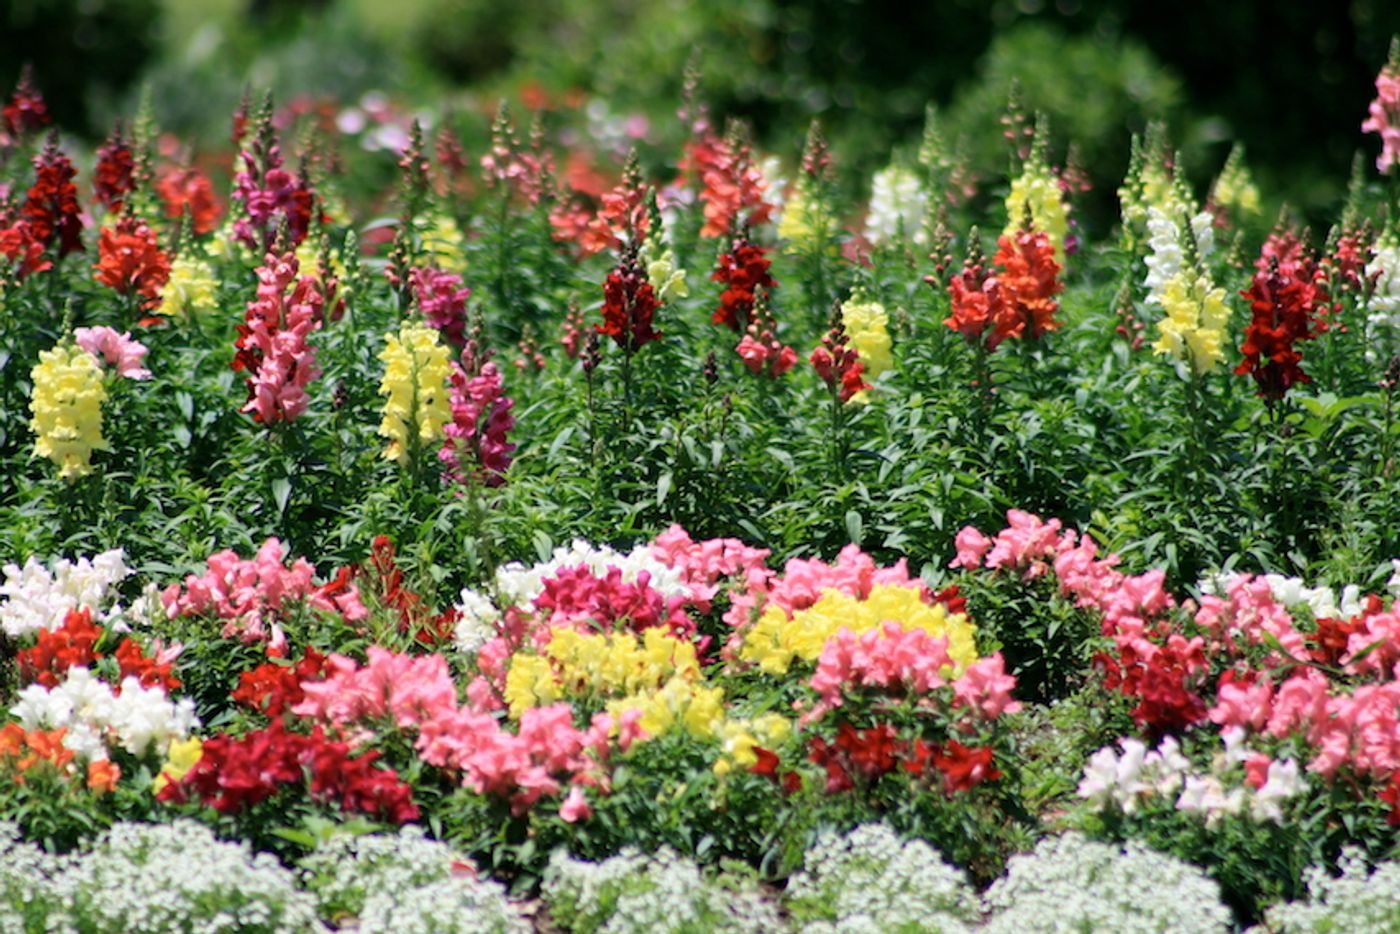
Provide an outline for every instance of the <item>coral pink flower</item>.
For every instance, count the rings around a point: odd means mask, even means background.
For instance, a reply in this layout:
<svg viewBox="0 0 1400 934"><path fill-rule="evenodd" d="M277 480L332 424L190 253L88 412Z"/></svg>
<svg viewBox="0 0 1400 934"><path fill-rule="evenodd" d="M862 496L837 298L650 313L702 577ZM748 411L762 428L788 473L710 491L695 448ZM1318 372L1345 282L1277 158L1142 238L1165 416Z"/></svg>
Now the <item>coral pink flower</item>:
<svg viewBox="0 0 1400 934"><path fill-rule="evenodd" d="M241 411L252 413L256 422L270 425L277 422L291 422L304 412L311 401L305 387L320 374L314 349L308 342L309 335L321 326L324 297L315 278L308 276L297 278L298 261L294 253L289 252L279 257L269 253L257 271L259 283L255 299L248 303L244 323L237 326L236 354L232 367L247 372L248 399Z"/></svg>
<svg viewBox="0 0 1400 934"><path fill-rule="evenodd" d="M983 719L993 720L1005 713L1015 713L1021 709L1020 703L1011 698L1011 693L1017 684L1015 678L1005 672L1004 660L998 652L972 664L953 684L955 706L966 706L976 711Z"/></svg>
<svg viewBox="0 0 1400 934"><path fill-rule="evenodd" d="M1367 119L1361 126L1362 132L1375 132L1381 136L1382 150L1376 161L1377 170L1383 174L1389 173L1400 160L1400 68L1392 61L1382 68L1375 81L1377 96L1369 105Z"/></svg>
<svg viewBox="0 0 1400 934"><path fill-rule="evenodd" d="M129 332L119 333L110 327L103 326L91 328L75 328L74 337L77 344L100 361L115 367L119 376L136 380L146 380L152 377L152 373L141 365L148 351L147 347L139 342L131 339Z"/></svg>

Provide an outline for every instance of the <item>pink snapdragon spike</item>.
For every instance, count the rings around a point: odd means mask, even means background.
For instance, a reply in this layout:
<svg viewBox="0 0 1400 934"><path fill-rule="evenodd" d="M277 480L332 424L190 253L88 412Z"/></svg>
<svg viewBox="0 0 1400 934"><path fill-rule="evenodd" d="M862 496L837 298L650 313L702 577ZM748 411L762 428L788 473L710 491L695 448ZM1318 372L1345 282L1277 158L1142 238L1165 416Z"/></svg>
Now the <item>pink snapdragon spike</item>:
<svg viewBox="0 0 1400 934"><path fill-rule="evenodd" d="M284 567L284 547L278 539L269 537L252 559L243 559L230 549L210 555L204 575L187 575L183 586L173 583L160 595L166 614L173 617L208 614L226 622L221 636L225 638L239 637L245 642L269 641L275 648L285 642L276 620L286 604L300 600L315 609L338 614L348 622L356 622L369 616L355 585L339 578L325 585L317 585L314 580L314 568L302 557Z"/></svg>
<svg viewBox="0 0 1400 934"><path fill-rule="evenodd" d="M309 335L320 327L323 317L324 298L316 279L309 276L297 278L299 263L294 253L289 252L279 257L269 253L256 273L259 281L255 298L248 303L244 323L237 326L236 353L232 368L247 372L248 400L240 411L252 413L255 421L267 425L291 422L304 412L311 401L305 387L322 372L316 361L315 349L308 343Z"/></svg>
<svg viewBox="0 0 1400 934"><path fill-rule="evenodd" d="M1400 67L1393 61L1382 68L1375 81L1377 96L1369 105L1368 117L1361 127L1362 132L1375 132L1381 136L1382 150L1376 161L1377 171L1387 175L1400 161Z"/></svg>
<svg viewBox="0 0 1400 934"><path fill-rule="evenodd" d="M690 590L693 603L700 613L709 612L713 600L719 591L720 578L737 578L737 588L740 594L764 594L773 575L766 562L771 553L768 549L753 548L738 539L712 539L696 542L681 525L673 525L654 539L650 549L653 557L681 573L683 581Z"/></svg>
<svg viewBox="0 0 1400 934"><path fill-rule="evenodd" d="M822 707L831 708L842 706L842 693L849 688L871 687L886 689L902 688L912 695L923 695L946 684L945 673L951 673L952 662L947 652L948 639L931 636L923 629L905 630L898 622L886 621L881 627L858 635L844 628L826 642L809 685L820 695Z"/></svg>
<svg viewBox="0 0 1400 934"><path fill-rule="evenodd" d="M471 294L471 289L465 286L460 275L431 267L418 267L409 272L409 283L420 310L429 326L435 329L454 347L460 348L464 345L467 320L466 303Z"/></svg>
<svg viewBox="0 0 1400 934"><path fill-rule="evenodd" d="M149 380L153 374L141 365L149 349L144 344L131 339L130 332L119 333L110 327L101 326L89 328L83 327L74 329L74 338L77 344L100 362L114 367L119 376L135 380Z"/></svg>
<svg viewBox="0 0 1400 934"><path fill-rule="evenodd" d="M476 376L470 376L466 368L454 361L450 380L452 421L444 426L446 440L437 455L444 466L444 479L461 484L478 482L491 488L503 484L516 446L508 441L508 434L514 427L513 400L506 396L499 370L493 362L485 362Z"/></svg>
<svg viewBox="0 0 1400 934"><path fill-rule="evenodd" d="M271 119L265 116L259 119L257 129L239 156L240 169L236 174L232 199L242 204L243 211L234 224L234 236L248 248L258 251L270 251L280 225L285 222L290 246L294 248L307 236L314 208L315 195L305 171L295 175L283 168L282 154Z"/></svg>

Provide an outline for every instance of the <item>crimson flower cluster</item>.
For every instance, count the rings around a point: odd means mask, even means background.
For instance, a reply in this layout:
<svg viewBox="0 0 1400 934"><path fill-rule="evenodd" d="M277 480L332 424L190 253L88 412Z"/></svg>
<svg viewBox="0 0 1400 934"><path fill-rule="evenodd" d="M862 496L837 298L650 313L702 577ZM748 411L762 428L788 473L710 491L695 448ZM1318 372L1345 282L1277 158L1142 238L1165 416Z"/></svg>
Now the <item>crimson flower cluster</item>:
<svg viewBox="0 0 1400 934"><path fill-rule="evenodd" d="M1241 349L1244 359L1235 370L1236 375L1252 375L1258 386L1258 395L1271 403L1281 400L1294 384L1311 382L1311 377L1301 369L1302 354L1297 344L1313 339L1327 327L1324 319L1329 308L1327 295L1321 284L1316 261L1294 236L1275 234L1266 243L1250 288L1240 293L1250 301L1251 317Z"/></svg>
<svg viewBox="0 0 1400 934"><path fill-rule="evenodd" d="M711 280L724 284L725 288L720 298L720 304L712 317L713 323L725 325L735 332L743 331L750 322L757 300L757 289L774 289L778 283L770 274L771 262L765 255L765 249L740 237L735 240L730 252L721 254Z"/></svg>
<svg viewBox="0 0 1400 934"><path fill-rule="evenodd" d="M307 647L302 658L294 663L288 664L275 660L263 663L248 671L240 673L238 686L231 694L232 700L275 720L306 697L301 685L304 681L321 680L326 676L326 657L312 647Z"/></svg>
<svg viewBox="0 0 1400 934"><path fill-rule="evenodd" d="M1053 297L1064 288L1057 278L1061 268L1054 258L1054 247L1045 233L1031 229L1022 229L1013 238L1004 236L998 239L998 251L993 260L998 269L990 270L984 265L981 255L974 250L961 272L953 277L947 288L951 297L951 314L944 322L945 326L957 331L970 343L993 351L1007 338L1038 338L1060 326L1054 317L1059 307Z"/></svg>
<svg viewBox="0 0 1400 934"><path fill-rule="evenodd" d="M809 360L818 374L843 404L847 402L858 393L873 388L863 379L864 367L857 351L849 346L848 338L843 327L839 323L823 337L821 343L810 355Z"/></svg>
<svg viewBox="0 0 1400 934"><path fill-rule="evenodd" d="M133 190L135 161L131 148L123 136L119 122L102 146L98 150L93 182L95 199L114 215L121 212L127 195Z"/></svg>
<svg viewBox="0 0 1400 934"><path fill-rule="evenodd" d="M444 479L461 484L478 481L489 488L504 484L516 445L508 441L509 432L514 428L513 400L505 395L502 376L494 362L485 362L474 376L462 363L454 362L450 376L452 421L444 426L445 442L438 455L445 468Z"/></svg>
<svg viewBox="0 0 1400 934"><path fill-rule="evenodd" d="M282 154L269 118L263 118L251 144L240 153L242 168L236 175L233 199L243 204L243 214L234 224L234 236L251 249L266 251L270 250L280 225L285 222L290 246L298 246L307 235L314 208L314 196L309 179L304 171L295 175L283 168Z"/></svg>
<svg viewBox="0 0 1400 934"><path fill-rule="evenodd" d="M73 181L77 173L70 159L58 149L57 132L51 134L44 148L34 159L33 164L36 170L36 181L28 191L26 200L21 209L22 222L28 225L28 235L46 248L58 241L60 258L74 252L82 252L81 233L83 225L77 190Z"/></svg>
<svg viewBox="0 0 1400 934"><path fill-rule="evenodd" d="M654 289L636 258L635 253L629 252L608 276L604 285L603 324L596 327L598 333L611 337L629 356L647 343L661 339L662 333L653 329L654 316L660 304Z"/></svg>
<svg viewBox="0 0 1400 934"><path fill-rule="evenodd" d="M279 719L268 726L235 739L225 734L205 739L199 761L180 781L167 784L157 795L158 800L180 803L196 799L224 814L235 814L266 800L289 785L306 786L312 799L322 803L338 803L342 811L359 813L400 824L417 819L420 813L409 785L400 780L395 770L375 767L379 752L371 750L352 757L349 743L329 740L318 724L309 735L288 732Z"/></svg>
<svg viewBox="0 0 1400 934"><path fill-rule="evenodd" d="M419 309L429 326L434 327L452 346L460 348L465 342L467 312L466 303L471 294L471 288L464 286L462 276L433 267L417 267L410 270L408 280Z"/></svg>
<svg viewBox="0 0 1400 934"><path fill-rule="evenodd" d="M927 774L932 771L942 776L945 791L949 794L968 790L985 781L996 781L1002 773L995 768L993 750L989 747L969 747L955 740L942 744L927 744L921 738L910 742L900 739L892 725L885 723L861 730L844 721L838 728L834 742L828 743L820 737L813 737L810 746L809 759L827 771L826 793L831 794L856 788L856 776L872 782L900 768L913 775Z"/></svg>
<svg viewBox="0 0 1400 934"><path fill-rule="evenodd" d="M115 228L102 227L99 235L98 262L93 268L96 281L124 295L139 294L143 308L153 308L159 303L161 290L169 280L171 269L169 257L160 249L155 232L139 217L132 215L121 218Z"/></svg>
<svg viewBox="0 0 1400 934"><path fill-rule="evenodd" d="M0 111L0 127L8 136L17 137L46 125L51 121L45 100L33 83L31 69L27 64L22 70L15 90L11 98Z"/></svg>

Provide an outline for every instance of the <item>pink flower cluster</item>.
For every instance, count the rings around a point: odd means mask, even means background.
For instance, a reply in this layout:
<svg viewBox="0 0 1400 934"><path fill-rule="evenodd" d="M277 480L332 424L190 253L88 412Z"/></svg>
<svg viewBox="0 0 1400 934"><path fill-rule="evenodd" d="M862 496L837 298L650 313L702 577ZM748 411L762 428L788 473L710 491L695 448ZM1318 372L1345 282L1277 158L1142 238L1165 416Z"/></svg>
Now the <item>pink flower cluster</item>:
<svg viewBox="0 0 1400 934"><path fill-rule="evenodd" d="M409 283L423 317L429 325L438 331L452 346L460 348L465 341L467 311L466 302L471 293L471 289L463 285L462 276L433 267L418 267L409 272Z"/></svg>
<svg viewBox="0 0 1400 934"><path fill-rule="evenodd" d="M648 571L640 571L634 584L624 580L622 570L612 566L601 578L586 566L560 569L554 576L543 581L543 592L533 600L541 623L550 630L562 627L574 628L581 632L593 632L601 628L610 631L624 627L636 631L665 625L674 635L684 638L694 635L696 624L687 614L680 598L669 599L650 586L651 577Z"/></svg>
<svg viewBox="0 0 1400 934"><path fill-rule="evenodd" d="M74 329L74 337L77 344L100 362L115 367L118 376L136 380L149 380L153 374L141 365L149 349L144 344L131 339L130 332L117 333L113 328L103 326L91 328L81 327Z"/></svg>
<svg viewBox="0 0 1400 934"><path fill-rule="evenodd" d="M269 125L260 128L258 134L240 155L242 167L236 174L232 199L243 204L243 212L234 223L234 236L252 250L268 251L272 247L280 224L286 224L290 248L295 248L307 235L314 207L314 196L310 182L304 171L296 176L283 168L281 152L273 131Z"/></svg>
<svg viewBox="0 0 1400 934"><path fill-rule="evenodd" d="M1375 84L1377 96L1369 105L1368 118L1361 126L1362 132L1375 132L1381 136L1382 150L1376 161L1377 170L1383 174L1389 173L1394 166L1400 163L1400 69L1392 63L1384 67L1377 76Z"/></svg>
<svg viewBox="0 0 1400 934"><path fill-rule="evenodd" d="M362 668L346 656L330 655L328 667L332 674L322 682L303 682L304 700L293 708L293 713L323 723L361 742L371 737L373 725L391 722L397 729L416 732L415 748L425 763L462 774L462 783L477 793L509 798L515 813L523 813L543 797L560 795L566 783L573 786L561 806L561 816L570 821L585 818L590 812L580 786L605 787L606 781L599 764L607 758L616 722L606 714L597 714L586 731L574 727L572 706L563 703L527 710L521 717L518 733L507 732L493 713L472 703L461 706L445 660L441 655L403 656L377 647L369 650L367 663ZM637 735L634 722L631 730L622 730L623 743Z"/></svg>
<svg viewBox="0 0 1400 934"><path fill-rule="evenodd" d="M222 634L225 639L237 636L246 642L269 641L273 649L279 649L286 641L277 620L285 605L300 601L315 609L340 615L348 622L356 622L368 616L354 584L346 580L346 572L325 585L315 584L313 566L303 558L298 558L289 566L284 566L284 547L277 538L268 538L253 559L243 560L234 551L226 549L209 556L205 574L186 576L184 587L173 583L160 595L165 610L171 617L210 614L226 622Z"/></svg>
<svg viewBox="0 0 1400 934"><path fill-rule="evenodd" d="M691 592L691 601L699 612L707 613L719 592L721 578L737 578L740 592L764 592L773 575L767 564L770 550L750 547L740 540L731 538L695 541L682 526L674 524L654 539L650 549L653 557L681 573L683 581Z"/></svg>
<svg viewBox="0 0 1400 934"><path fill-rule="evenodd" d="M512 414L513 400L504 394L503 380L495 364L487 361L474 377L460 364L454 362L450 380L452 421L444 426L446 440L437 455L445 467L444 478L460 484L476 482L493 487L503 483L516 446L506 439L516 423Z"/></svg>
<svg viewBox="0 0 1400 934"><path fill-rule="evenodd" d="M279 257L269 253L257 271L258 283L255 299L248 303L244 323L237 326L236 353L232 368L247 372L248 399L241 411L252 413L255 421L267 425L295 420L307 408L310 399L305 387L320 374L313 347L308 344L308 336L321 326L324 298L316 279L308 276L297 279L299 264L294 252Z"/></svg>

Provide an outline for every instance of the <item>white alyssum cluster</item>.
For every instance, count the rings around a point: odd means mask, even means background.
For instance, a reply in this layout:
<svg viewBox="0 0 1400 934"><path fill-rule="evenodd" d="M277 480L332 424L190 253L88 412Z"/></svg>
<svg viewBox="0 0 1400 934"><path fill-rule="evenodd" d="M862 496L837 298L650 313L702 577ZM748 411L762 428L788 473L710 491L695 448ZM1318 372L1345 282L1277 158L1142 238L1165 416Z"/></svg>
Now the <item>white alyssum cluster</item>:
<svg viewBox="0 0 1400 934"><path fill-rule="evenodd" d="M315 893L322 915L358 917L357 930L387 932L475 931L505 934L530 930L508 901L503 887L488 879L479 879L470 861L447 844L426 838L422 827L407 824L396 834L340 835L323 842L301 862L307 886Z"/></svg>
<svg viewBox="0 0 1400 934"><path fill-rule="evenodd" d="M569 548L555 548L550 560L527 567L522 562L512 562L498 569L495 582L497 594L503 605L528 608L543 591L544 581L569 568L586 567L596 577L603 578L614 566L622 572L622 580L634 584L642 572L649 574L649 586L668 598L688 599L692 593L683 581L680 572L666 565L652 555L648 544L641 543L625 554L605 545L597 546L577 538Z"/></svg>
<svg viewBox="0 0 1400 934"><path fill-rule="evenodd" d="M109 744L119 746L134 755L143 756L153 748L160 757L166 754L172 740L186 738L198 724L193 701L187 698L174 703L160 687L144 688L134 675L123 679L119 693L84 667L73 667L62 683L51 689L34 683L23 689L10 711L26 730L66 728L64 744L78 756L90 760L107 759Z"/></svg>
<svg viewBox="0 0 1400 934"><path fill-rule="evenodd" d="M91 559L82 556L75 561L60 558L51 569L31 555L23 567L10 563L3 567L4 582L0 584L0 629L12 639L32 634L44 629L58 629L69 611L84 608L92 610L95 618L100 618L100 609L112 594L114 587L130 573L124 563L124 551L117 549L99 554Z"/></svg>
<svg viewBox="0 0 1400 934"><path fill-rule="evenodd" d="M1315 619L1330 618L1348 618L1361 614L1363 607L1361 588L1355 584L1346 584L1340 592L1329 586L1308 587L1304 579L1271 573L1263 576L1270 588L1273 599L1291 613L1305 608ZM1202 593L1218 596L1226 595L1238 579L1245 575L1230 572L1208 576L1200 581L1198 586ZM1395 572L1387 586L1392 595L1400 594L1400 559L1394 559L1393 564Z"/></svg>
<svg viewBox="0 0 1400 934"><path fill-rule="evenodd" d="M1283 804L1307 789L1296 760L1283 759L1270 762L1263 785L1253 791L1243 784L1237 768L1252 755L1244 744L1245 731L1237 725L1221 731L1224 750L1215 756L1209 773L1193 773L1175 738L1168 736L1151 752L1141 741L1131 737L1120 741L1121 754L1112 747L1102 748L1088 760L1077 793L1099 812L1112 806L1125 815L1136 814L1149 800L1175 797L1175 810L1204 817L1207 828L1214 829L1227 817L1248 812L1253 821L1283 823Z"/></svg>
<svg viewBox="0 0 1400 934"><path fill-rule="evenodd" d="M1144 261L1148 271L1144 284L1148 289L1147 302L1160 306L1166 283L1183 270L1185 263L1185 252L1183 244L1183 233L1179 224L1166 210L1153 206L1148 209L1149 252ZM1197 256L1203 260L1214 251L1213 216L1201 210L1190 217L1190 225L1196 244Z"/></svg>
<svg viewBox="0 0 1400 934"><path fill-rule="evenodd" d="M880 245L904 238L917 245L926 245L928 235L924 224L928 208L928 197L917 175L909 169L898 165L891 165L875 174L872 183L872 192L866 226L866 237L872 244Z"/></svg>
<svg viewBox="0 0 1400 934"><path fill-rule="evenodd" d="M600 863L575 860L560 850L553 854L545 876L543 892L554 921L569 931L608 934L762 934L783 928L774 906L762 898L756 887L730 875L723 884L707 880L695 863L665 848L649 856L627 847L617 855Z"/></svg>
<svg viewBox="0 0 1400 934"><path fill-rule="evenodd" d="M76 858L54 878L53 893L71 917L69 929L132 934L175 931L226 932L304 932L322 929L317 920L313 898L297 888L295 877L269 854L252 854L247 844L219 841L206 826L182 819L170 824L118 823L100 837L91 851Z"/></svg>
<svg viewBox="0 0 1400 934"><path fill-rule="evenodd" d="M53 856L22 839L16 826L9 822L0 822L0 934L25 934L36 929L63 930L65 920L58 915L60 907L54 885L54 878L64 866L63 858Z"/></svg>
<svg viewBox="0 0 1400 934"><path fill-rule="evenodd" d="M1218 886L1199 869L1185 862L1132 843L1123 848L1090 840L1077 833L1043 839L1032 853L1015 856L1009 862L1007 875L988 889L983 907L994 915L983 930L987 934L1032 934L1036 932L1102 932L1106 934L1214 934L1230 930L1231 913L1221 902Z"/></svg>
<svg viewBox="0 0 1400 934"><path fill-rule="evenodd" d="M803 870L789 880L785 898L795 918L802 920L804 934L826 934L912 930L942 934L961 934L979 917L979 903L961 871L946 863L932 847L920 840L903 841L885 824L866 824L842 836L825 832L805 855Z"/></svg>
<svg viewBox="0 0 1400 934"><path fill-rule="evenodd" d="M1370 871L1359 850L1346 849L1339 862L1340 875L1333 877L1324 866L1312 866L1305 874L1309 895L1307 900L1276 905L1266 912L1266 929L1277 934L1326 934L1330 932L1346 932L1350 934L1390 934L1400 928L1400 863L1390 861L1381 863ZM1265 928L1254 928L1251 932L1263 932Z"/></svg>

